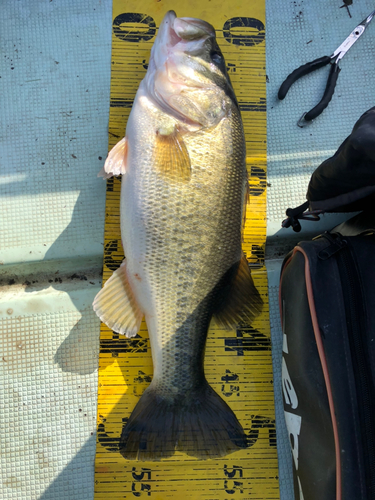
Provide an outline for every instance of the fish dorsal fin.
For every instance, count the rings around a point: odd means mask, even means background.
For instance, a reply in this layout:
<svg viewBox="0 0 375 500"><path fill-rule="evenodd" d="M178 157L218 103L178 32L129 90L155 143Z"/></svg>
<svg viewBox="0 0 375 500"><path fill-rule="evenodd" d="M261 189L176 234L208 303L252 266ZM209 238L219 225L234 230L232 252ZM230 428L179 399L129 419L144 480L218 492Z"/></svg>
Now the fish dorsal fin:
<svg viewBox="0 0 375 500"><path fill-rule="evenodd" d="M154 162L156 170L160 173L160 175L170 180L180 182L189 182L191 175L191 164L189 154L181 134L176 127L171 131L161 128L156 131L156 136L154 154Z"/></svg>
<svg viewBox="0 0 375 500"><path fill-rule="evenodd" d="M115 271L94 299L93 306L94 310L103 323L105 323L109 328L118 333L124 334L128 337L133 337L138 333L143 316L143 314L136 302L134 295L127 278L126 271L126 260L124 260L119 269Z"/></svg>
<svg viewBox="0 0 375 500"><path fill-rule="evenodd" d="M246 258L243 253L241 260L233 268L228 271L227 276L229 282L228 286L224 286L223 290L218 298L216 308L214 315L216 322L221 326L228 329L234 328L240 323L251 323L254 318L261 312L263 302L254 284Z"/></svg>
<svg viewBox="0 0 375 500"><path fill-rule="evenodd" d="M99 172L98 177L102 177L105 179L111 178L113 176L124 175L126 172L126 166L128 154L128 141L127 137L125 137L115 145L111 150L108 155L104 165L103 169Z"/></svg>

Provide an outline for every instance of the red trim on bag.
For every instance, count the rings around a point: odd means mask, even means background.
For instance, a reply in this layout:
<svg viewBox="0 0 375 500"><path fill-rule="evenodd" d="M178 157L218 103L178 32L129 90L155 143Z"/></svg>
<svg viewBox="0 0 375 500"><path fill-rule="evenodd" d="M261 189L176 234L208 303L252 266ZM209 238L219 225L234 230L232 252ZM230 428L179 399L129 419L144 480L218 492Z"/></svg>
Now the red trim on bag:
<svg viewBox="0 0 375 500"><path fill-rule="evenodd" d="M313 327L316 342L325 380L329 404L332 423L335 443L336 467L336 500L341 500L341 462L339 440L337 424L335 413L332 391L325 354L316 312L312 285L311 280L309 261L305 252L301 247L296 246L293 252L293 256L298 251L304 255L305 259L305 277L308 300Z"/></svg>

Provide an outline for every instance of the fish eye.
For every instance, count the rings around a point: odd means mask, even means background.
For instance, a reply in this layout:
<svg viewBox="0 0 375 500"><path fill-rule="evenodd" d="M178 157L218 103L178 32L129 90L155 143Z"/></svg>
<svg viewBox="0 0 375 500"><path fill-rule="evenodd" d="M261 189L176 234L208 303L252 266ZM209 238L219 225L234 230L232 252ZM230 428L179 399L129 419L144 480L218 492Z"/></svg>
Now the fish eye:
<svg viewBox="0 0 375 500"><path fill-rule="evenodd" d="M223 57L219 52L215 51L211 52L210 56L212 60L215 64L221 64L223 61Z"/></svg>

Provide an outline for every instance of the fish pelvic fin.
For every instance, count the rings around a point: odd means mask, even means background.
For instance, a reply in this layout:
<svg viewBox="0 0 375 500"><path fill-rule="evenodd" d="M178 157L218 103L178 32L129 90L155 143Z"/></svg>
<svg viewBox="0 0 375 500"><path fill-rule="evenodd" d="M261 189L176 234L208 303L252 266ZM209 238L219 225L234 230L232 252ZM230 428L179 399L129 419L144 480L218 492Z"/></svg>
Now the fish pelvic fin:
<svg viewBox="0 0 375 500"><path fill-rule="evenodd" d="M223 456L247 447L247 438L242 427L232 410L222 398L204 381L200 388L185 394L176 394L172 396L152 383L139 400L122 432L119 447L119 451L124 458L129 460L156 461L172 456L178 450L201 460L212 459Z"/></svg>
<svg viewBox="0 0 375 500"><path fill-rule="evenodd" d="M157 172L166 179L177 182L188 182L191 177L191 166L190 157L184 141L181 134L175 126L172 130L164 130L162 127L156 131L156 136L154 150L154 164Z"/></svg>
<svg viewBox="0 0 375 500"><path fill-rule="evenodd" d="M126 172L126 166L128 154L128 141L127 137L125 137L115 145L111 150L108 155L104 165L103 169L99 172L98 177L102 177L103 179L107 179L113 176L124 175Z"/></svg>
<svg viewBox="0 0 375 500"><path fill-rule="evenodd" d="M227 329L232 329L241 323L251 323L260 313L262 309L263 303L262 299L254 284L246 257L242 254L241 260L231 268L223 278L224 284L216 302L214 313L214 318L219 325Z"/></svg>
<svg viewBox="0 0 375 500"><path fill-rule="evenodd" d="M137 303L126 275L126 258L119 268L111 276L100 291L96 296L93 303L93 309L101 320L104 323L111 329L116 332L131 337L135 336L139 330L143 315Z"/></svg>

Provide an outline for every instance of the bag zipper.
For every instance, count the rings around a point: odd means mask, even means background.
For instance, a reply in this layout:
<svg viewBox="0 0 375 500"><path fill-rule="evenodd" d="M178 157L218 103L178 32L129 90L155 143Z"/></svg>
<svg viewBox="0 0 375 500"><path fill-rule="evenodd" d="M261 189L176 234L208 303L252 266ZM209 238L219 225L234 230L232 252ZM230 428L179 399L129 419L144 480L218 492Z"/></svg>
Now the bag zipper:
<svg viewBox="0 0 375 500"><path fill-rule="evenodd" d="M349 241L337 234L336 245L340 247L340 251L334 252L338 265L344 298L344 302L346 314L346 320L357 395L360 425L364 455L363 459L365 467L366 492L369 500L375 500L375 396L370 369L370 365L364 340L366 326L364 321L365 317L364 304L356 263Z"/></svg>

